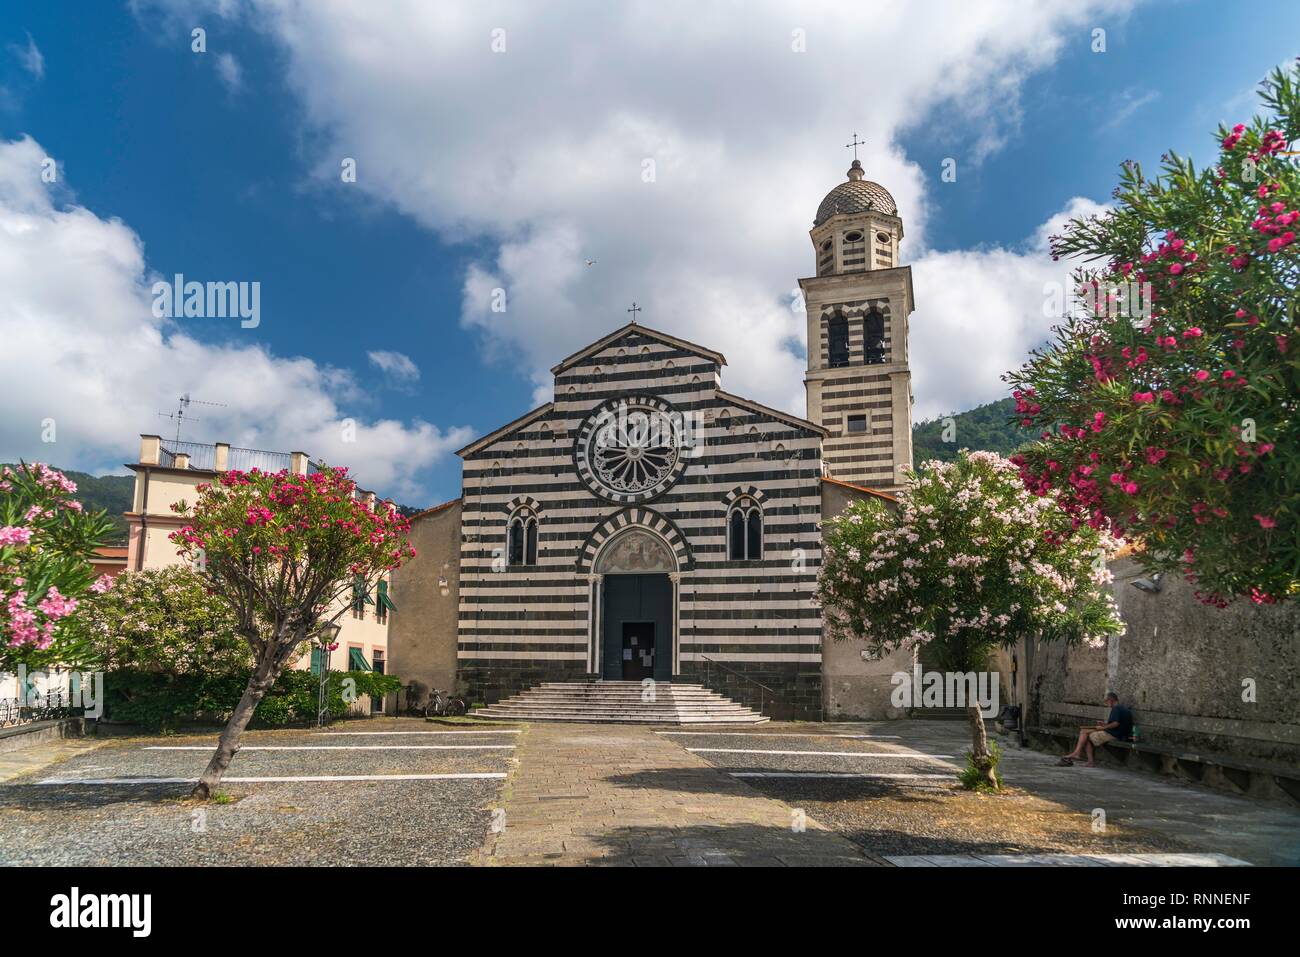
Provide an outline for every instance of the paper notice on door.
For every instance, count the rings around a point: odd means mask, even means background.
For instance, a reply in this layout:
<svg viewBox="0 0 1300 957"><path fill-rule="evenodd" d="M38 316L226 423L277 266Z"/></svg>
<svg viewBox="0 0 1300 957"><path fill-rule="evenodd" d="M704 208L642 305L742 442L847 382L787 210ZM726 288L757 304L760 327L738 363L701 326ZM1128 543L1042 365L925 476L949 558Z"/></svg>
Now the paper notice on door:
<svg viewBox="0 0 1300 957"><path fill-rule="evenodd" d="M632 650L629 648L625 648L623 651L623 660L628 661L632 661Z"/></svg>

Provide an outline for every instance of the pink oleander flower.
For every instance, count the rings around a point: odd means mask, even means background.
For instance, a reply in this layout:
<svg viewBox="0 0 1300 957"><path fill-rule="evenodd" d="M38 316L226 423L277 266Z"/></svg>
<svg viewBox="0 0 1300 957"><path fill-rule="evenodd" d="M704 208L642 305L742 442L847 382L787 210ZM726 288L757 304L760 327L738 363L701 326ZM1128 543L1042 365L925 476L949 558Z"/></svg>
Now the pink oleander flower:
<svg viewBox="0 0 1300 957"><path fill-rule="evenodd" d="M5 526L0 528L0 546L13 545L24 545L29 542L32 534L32 529L22 526Z"/></svg>
<svg viewBox="0 0 1300 957"><path fill-rule="evenodd" d="M46 595L38 605L38 609L50 620L60 619L72 613L78 607L78 599L63 596L55 586L51 586Z"/></svg>

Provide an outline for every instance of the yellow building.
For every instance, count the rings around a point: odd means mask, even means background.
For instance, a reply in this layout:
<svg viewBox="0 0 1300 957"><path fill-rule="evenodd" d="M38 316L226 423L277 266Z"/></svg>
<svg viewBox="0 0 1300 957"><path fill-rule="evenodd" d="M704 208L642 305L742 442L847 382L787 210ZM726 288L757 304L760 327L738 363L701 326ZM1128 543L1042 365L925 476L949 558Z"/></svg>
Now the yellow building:
<svg viewBox="0 0 1300 957"><path fill-rule="evenodd" d="M168 536L187 522L183 514L173 512L171 506L179 501L193 502L197 496L196 486L232 469L246 471L255 468L275 472L284 469L305 476L311 463L306 452L279 453L233 447L227 443L203 444L165 440L156 435L140 435L139 462L126 464L136 476L132 509L126 513L129 529L126 571L130 572L167 567L184 561ZM393 612L388 596L389 580L383 579L373 595L344 596L335 608L349 607L338 620L341 627L336 649L329 656L329 670L346 671L364 667L383 672L387 668L388 634ZM318 652L303 655L293 666L300 669L318 669ZM357 712L381 711L384 703L363 698L353 707ZM375 494L358 489L358 498L373 504Z"/></svg>

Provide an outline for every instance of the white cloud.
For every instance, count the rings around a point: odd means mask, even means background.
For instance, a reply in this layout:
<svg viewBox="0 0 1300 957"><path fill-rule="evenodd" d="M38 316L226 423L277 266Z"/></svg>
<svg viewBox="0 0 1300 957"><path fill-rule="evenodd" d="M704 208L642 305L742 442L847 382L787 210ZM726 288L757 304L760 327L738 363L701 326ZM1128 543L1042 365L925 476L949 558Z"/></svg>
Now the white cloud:
<svg viewBox="0 0 1300 957"><path fill-rule="evenodd" d="M420 370L412 360L404 354L397 351L379 350L366 353L370 363L383 372L391 383L402 385L408 385L420 379Z"/></svg>
<svg viewBox="0 0 1300 957"><path fill-rule="evenodd" d="M242 76L242 70L236 58L228 52L221 52L214 57L219 77L230 93L238 93L242 88L243 83Z"/></svg>
<svg viewBox="0 0 1300 957"><path fill-rule="evenodd" d="M181 392L226 404L201 410L202 426L188 430L184 438L228 441L237 446L278 450L304 450L336 464L349 464L360 481L385 495L421 496L428 468L471 438L469 428L442 429L425 421L367 420L346 405L365 402L365 388L350 371L320 365L309 358L278 356L252 341L210 345L191 336L183 320L156 320L150 308L150 282L140 238L121 220L101 218L81 205L56 206L39 177L45 151L32 138L0 143L0 372L5 398L4 416L0 417L0 461L21 457L94 470L113 469L136 458L138 433L166 430L156 413L172 410ZM345 441L347 419L356 420L355 441ZM52 420L56 442L44 442L42 434ZM231 321L236 341L244 333Z"/></svg>
<svg viewBox="0 0 1300 957"><path fill-rule="evenodd" d="M25 70L37 79L43 78L45 71L45 61L42 53L36 44L32 36L28 34L26 47L11 47Z"/></svg>
<svg viewBox="0 0 1300 957"><path fill-rule="evenodd" d="M797 279L814 271L807 231L821 197L842 178L850 156L841 146L854 128L868 140L860 154L870 177L888 185L906 223L905 257L925 262L928 193L940 170L921 169L898 149L898 132L928 124L962 164L977 163L1019 128L1018 89L1068 46L1087 48L1091 27L1123 17L1130 0L1095 0L1085 3L935 2L922 13L909 4L700 3L683 0L618 5L590 0L552 8L514 3L436 4L406 0L378 8L337 2L302 4L251 0L224 13L273 37L286 52L287 78L302 103L303 122L322 146L315 169L323 190L336 186L339 157L357 157L360 189L453 241L488 241L495 251L466 268L461 322L481 333L486 354L503 359L503 375L525 371L540 398L548 398L549 368L557 359L623 323L635 298L644 323L727 352L726 388L801 413L804 320L787 305ZM990 307L968 301L960 312L993 339L1022 335L1021 324ZM917 284L917 298L933 317L939 303L955 304L931 270ZM204 0L154 0L145 8L189 23ZM965 393L927 375L926 405L949 406ZM997 250L954 257L949 262L976 273L983 255L994 269L1011 268ZM507 290L507 311L492 312L490 296L496 286ZM505 53L492 52L493 29L504 29ZM642 179L645 159L655 161L655 182ZM807 52L794 52L796 30L803 31Z"/></svg>
<svg viewBox="0 0 1300 957"><path fill-rule="evenodd" d="M1050 327L1060 321L1060 291L1069 287L1071 264L1052 261L1047 238L1060 232L1069 219L1097 214L1107 207L1077 196L1036 230L1020 247L926 253L913 263L917 307L911 318L910 353L915 398L914 421L922 421L1004 397L1008 391L1000 375L1020 365L1029 349L1049 339ZM1055 286L1056 296L1049 295L1048 284Z"/></svg>
<svg viewBox="0 0 1300 957"><path fill-rule="evenodd" d="M1102 129L1112 129L1120 127L1132 117L1141 108L1159 99L1160 95L1159 91L1151 90L1141 92L1131 89L1122 92L1113 106L1111 114Z"/></svg>

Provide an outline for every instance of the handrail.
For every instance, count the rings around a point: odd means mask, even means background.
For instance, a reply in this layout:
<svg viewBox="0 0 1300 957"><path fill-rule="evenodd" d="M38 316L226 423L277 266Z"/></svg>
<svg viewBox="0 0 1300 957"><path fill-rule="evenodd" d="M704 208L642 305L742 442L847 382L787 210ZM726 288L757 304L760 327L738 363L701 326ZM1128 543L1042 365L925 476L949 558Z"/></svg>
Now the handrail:
<svg viewBox="0 0 1300 957"><path fill-rule="evenodd" d="M771 688L740 672L730 668L724 664L702 654L698 656L706 661L716 665L724 670L736 675L741 678L766 690L775 696L782 697L778 692Z"/></svg>
<svg viewBox="0 0 1300 957"><path fill-rule="evenodd" d="M790 704L784 695L743 673L730 668L724 664L702 654L698 656L705 661L741 678L745 681L767 692L775 699L779 699ZM760 692L759 707L759 714L763 713L765 701L763 696ZM706 685L711 683L707 665L705 679Z"/></svg>

